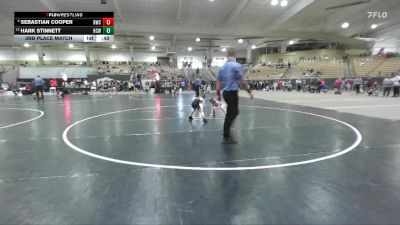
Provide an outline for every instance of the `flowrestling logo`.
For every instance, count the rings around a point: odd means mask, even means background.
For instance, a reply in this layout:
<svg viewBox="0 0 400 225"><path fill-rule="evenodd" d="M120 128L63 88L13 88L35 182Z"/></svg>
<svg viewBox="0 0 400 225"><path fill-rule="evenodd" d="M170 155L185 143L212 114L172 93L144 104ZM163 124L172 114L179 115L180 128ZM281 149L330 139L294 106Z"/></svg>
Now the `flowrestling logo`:
<svg viewBox="0 0 400 225"><path fill-rule="evenodd" d="M368 11L367 14L368 14L368 18L371 19L377 18L381 19L389 17L388 16L388 12L386 11Z"/></svg>

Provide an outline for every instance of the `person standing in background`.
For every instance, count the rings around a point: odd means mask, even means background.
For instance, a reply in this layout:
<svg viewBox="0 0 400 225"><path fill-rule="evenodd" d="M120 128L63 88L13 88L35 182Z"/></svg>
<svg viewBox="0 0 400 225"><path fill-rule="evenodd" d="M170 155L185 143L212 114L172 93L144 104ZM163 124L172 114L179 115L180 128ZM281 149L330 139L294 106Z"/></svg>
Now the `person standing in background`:
<svg viewBox="0 0 400 225"><path fill-rule="evenodd" d="M334 93L339 94L343 93L342 92L342 88L343 82L341 79L342 78L338 78L335 83L336 88L336 92Z"/></svg>
<svg viewBox="0 0 400 225"><path fill-rule="evenodd" d="M44 99L43 91L44 89L44 80L40 78L39 74L34 80L35 87L35 91L37 100L41 99L39 97L39 93L41 94L41 98Z"/></svg>
<svg viewBox="0 0 400 225"><path fill-rule="evenodd" d="M297 79L296 82L297 92L300 92L302 84L302 81L299 79Z"/></svg>
<svg viewBox="0 0 400 225"><path fill-rule="evenodd" d="M356 89L356 93L359 94L361 90L362 80L362 79L360 76L358 79L357 77L354 81L355 89Z"/></svg>
<svg viewBox="0 0 400 225"><path fill-rule="evenodd" d="M391 97L399 97L400 89L400 74L393 74L393 78L391 79L393 82L393 96Z"/></svg>
<svg viewBox="0 0 400 225"><path fill-rule="evenodd" d="M389 78L387 77L383 80L382 84L383 88L383 97L389 97L390 92L393 85L393 81Z"/></svg>

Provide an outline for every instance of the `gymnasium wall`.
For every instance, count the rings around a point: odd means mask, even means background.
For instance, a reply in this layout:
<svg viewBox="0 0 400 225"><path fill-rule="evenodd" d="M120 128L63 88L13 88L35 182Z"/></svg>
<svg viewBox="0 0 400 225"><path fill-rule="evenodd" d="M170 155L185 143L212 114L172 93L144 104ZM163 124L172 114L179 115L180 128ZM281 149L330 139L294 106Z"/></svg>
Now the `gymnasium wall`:
<svg viewBox="0 0 400 225"><path fill-rule="evenodd" d="M27 61L31 64L38 64L38 57L35 48L24 49L0 48L0 64L11 64L24 63ZM52 64L55 62L86 62L86 57L84 51L81 49L76 50L62 49L48 49L44 48L43 51L44 55L43 59L46 64ZM111 62L120 61L131 61L130 51L128 50L115 49L105 50L94 49L90 51L90 61L107 61ZM156 62L158 56L163 57L167 56L166 53L146 52L134 52L133 55L135 62L147 62L151 63Z"/></svg>
<svg viewBox="0 0 400 225"><path fill-rule="evenodd" d="M93 69L89 67L20 67L19 69L18 78L21 79L32 79L38 75L45 79L57 78L61 78L61 74L65 74L70 78L86 78L88 73Z"/></svg>
<svg viewBox="0 0 400 225"><path fill-rule="evenodd" d="M35 50L34 49L24 50L8 48L6 49L0 49L0 64L8 64L9 62L18 61L38 61L38 58Z"/></svg>
<svg viewBox="0 0 400 225"><path fill-rule="evenodd" d="M46 65L52 65L71 62L81 63L86 61L86 57L83 49L54 49L44 48L43 51L44 55L43 59ZM35 49L36 48L32 47L27 49L23 48L0 48L0 64L19 64L27 62L31 65L37 65L39 60ZM90 58L91 62L100 61L107 61L111 63L124 61L126 62L131 61L131 57L129 49L90 49ZM178 67L182 68L182 62L187 58L192 58L192 68L202 68L205 61L206 51L201 52L178 52L177 55ZM153 63L157 61L157 57L167 57L167 53L163 52L134 52L133 54L134 62L140 62ZM226 52L214 51L213 58L214 63L222 58L226 61ZM237 51L237 58L246 58L246 52L244 51Z"/></svg>
<svg viewBox="0 0 400 225"><path fill-rule="evenodd" d="M350 56L358 56L366 54L368 55L370 54L368 50L362 49L348 49L350 50L345 50L345 54L349 55Z"/></svg>

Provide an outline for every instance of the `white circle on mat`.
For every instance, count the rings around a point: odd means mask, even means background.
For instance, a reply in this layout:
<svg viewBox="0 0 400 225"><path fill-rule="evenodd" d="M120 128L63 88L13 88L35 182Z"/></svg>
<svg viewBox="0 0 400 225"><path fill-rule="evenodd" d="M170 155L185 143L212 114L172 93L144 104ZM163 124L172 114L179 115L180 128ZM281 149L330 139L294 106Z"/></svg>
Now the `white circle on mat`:
<svg viewBox="0 0 400 225"><path fill-rule="evenodd" d="M309 164L326 160L338 157L347 153L351 151L357 147L360 143L362 139L362 136L358 129L351 125L343 121L333 118L313 113L305 112L301 111L278 108L257 106L241 106L244 107L252 108L269 109L297 113L313 116L333 121L341 124L351 129L356 135L356 139L353 144L345 149L326 156L307 160L288 163L269 165L261 166L239 167L201 167L157 164L145 163L130 161L122 160L104 156L89 152L76 146L70 142L67 136L70 129L75 126L85 121L104 116L114 114L125 112L147 109L153 109L157 107L138 108L122 110L101 114L85 118L74 123L67 127L64 131L62 136L65 143L71 148L76 151L86 155L92 157L103 160L121 164L131 165L143 167L165 169L185 170L198 171L231 171L254 170L259 170L277 168L288 167ZM177 107L179 106L161 106L161 108L166 108Z"/></svg>
<svg viewBox="0 0 400 225"><path fill-rule="evenodd" d="M28 120L23 121L8 125L2 126L1 125L0 130L3 129L15 126L26 123L33 121L37 119L38 119L44 115L44 112L39 110L26 108L0 108L0 110L15 110L28 111L32 111L40 113L41 114L37 116Z"/></svg>

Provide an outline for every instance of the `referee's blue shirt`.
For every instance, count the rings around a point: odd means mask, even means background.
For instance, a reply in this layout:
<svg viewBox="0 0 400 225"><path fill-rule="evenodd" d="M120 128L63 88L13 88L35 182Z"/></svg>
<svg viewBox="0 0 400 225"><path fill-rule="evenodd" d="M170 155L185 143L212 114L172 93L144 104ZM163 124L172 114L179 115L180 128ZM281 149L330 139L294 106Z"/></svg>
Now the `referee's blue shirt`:
<svg viewBox="0 0 400 225"><path fill-rule="evenodd" d="M198 87L196 86L201 86L201 81L198 77L195 81L195 86Z"/></svg>
<svg viewBox="0 0 400 225"><path fill-rule="evenodd" d="M35 86L43 86L44 84L44 80L38 77L34 78L34 80Z"/></svg>
<svg viewBox="0 0 400 225"><path fill-rule="evenodd" d="M217 78L221 83L221 87L223 91L238 91L239 89L240 81L243 77L243 73L242 66L238 63L232 60L228 60L220 69L219 71L218 78Z"/></svg>

